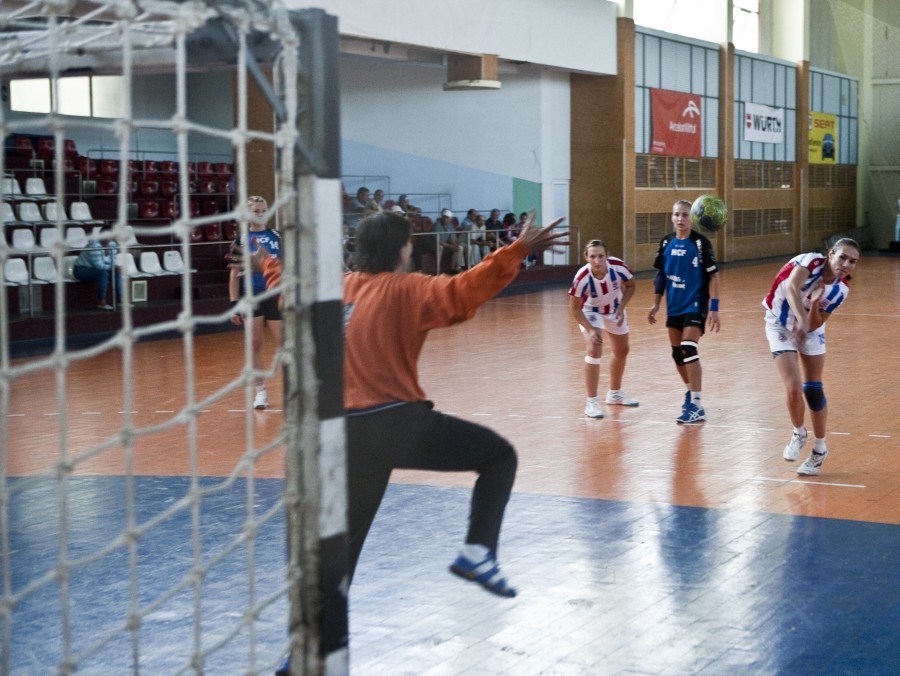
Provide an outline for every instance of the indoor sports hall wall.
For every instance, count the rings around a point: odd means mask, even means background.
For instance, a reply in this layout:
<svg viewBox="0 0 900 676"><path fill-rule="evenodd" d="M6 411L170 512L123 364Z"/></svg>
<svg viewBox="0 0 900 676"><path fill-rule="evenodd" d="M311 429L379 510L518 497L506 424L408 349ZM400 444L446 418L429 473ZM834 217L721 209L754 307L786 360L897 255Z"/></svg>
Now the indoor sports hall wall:
<svg viewBox="0 0 900 676"><path fill-rule="evenodd" d="M446 75L444 68L396 64L345 56L341 63L342 173L346 176L389 176L392 194L443 193L450 194L454 211L470 208L524 210L542 204L516 203L516 195L533 195L533 191L521 189L523 183L541 185L541 198L545 211L553 212L553 181L568 181L570 149L569 130L570 95L568 74L525 65L500 73L502 87L498 90L474 91L442 91Z"/></svg>

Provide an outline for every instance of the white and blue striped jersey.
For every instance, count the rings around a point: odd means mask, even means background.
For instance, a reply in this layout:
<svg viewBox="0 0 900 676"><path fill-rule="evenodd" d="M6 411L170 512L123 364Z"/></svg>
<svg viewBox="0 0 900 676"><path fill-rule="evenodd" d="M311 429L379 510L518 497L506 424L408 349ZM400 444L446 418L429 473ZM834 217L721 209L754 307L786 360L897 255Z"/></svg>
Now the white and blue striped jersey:
<svg viewBox="0 0 900 676"><path fill-rule="evenodd" d="M766 310L766 321L781 326L790 331L796 328L797 318L789 306L786 295L787 281L792 271L799 266L805 267L809 272L809 276L801 288L801 295L803 306L808 311L810 307L810 297L813 291L822 280L828 257L814 252L798 255L789 260L778 272L771 288L762 303ZM819 302L820 312L831 314L847 299L849 288L844 278L837 278L831 283L826 285Z"/></svg>
<svg viewBox="0 0 900 676"><path fill-rule="evenodd" d="M614 315L621 303L623 292L622 287L625 282L633 278L633 273L623 260L613 257L607 257L607 274L600 280L591 274L591 266L587 263L579 269L575 276L568 295L580 298L582 302L582 309L586 312L596 312L602 315Z"/></svg>

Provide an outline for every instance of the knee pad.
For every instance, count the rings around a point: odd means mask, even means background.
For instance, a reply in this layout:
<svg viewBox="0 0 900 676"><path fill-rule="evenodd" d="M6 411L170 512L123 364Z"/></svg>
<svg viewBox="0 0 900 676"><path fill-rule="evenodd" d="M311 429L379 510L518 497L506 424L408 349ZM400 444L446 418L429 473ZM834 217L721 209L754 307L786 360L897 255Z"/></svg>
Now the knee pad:
<svg viewBox="0 0 900 676"><path fill-rule="evenodd" d="M683 363L686 364L698 360L699 358L697 343L692 341L683 341L680 346L682 353Z"/></svg>
<svg viewBox="0 0 900 676"><path fill-rule="evenodd" d="M822 382L817 381L803 382L803 394L811 411L820 411L824 409L827 403Z"/></svg>
<svg viewBox="0 0 900 676"><path fill-rule="evenodd" d="M588 364L594 365L598 365L601 364L601 358L597 357L585 356L584 361Z"/></svg>
<svg viewBox="0 0 900 676"><path fill-rule="evenodd" d="M672 346L672 357L676 365L680 366L684 365L683 352L681 346Z"/></svg>

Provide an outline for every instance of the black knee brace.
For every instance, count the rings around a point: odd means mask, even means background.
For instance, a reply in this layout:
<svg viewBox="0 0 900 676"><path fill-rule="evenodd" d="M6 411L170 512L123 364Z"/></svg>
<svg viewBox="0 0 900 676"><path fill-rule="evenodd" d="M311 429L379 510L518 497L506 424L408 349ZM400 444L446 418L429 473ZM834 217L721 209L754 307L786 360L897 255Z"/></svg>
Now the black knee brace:
<svg viewBox="0 0 900 676"><path fill-rule="evenodd" d="M684 365L683 352L681 347L672 345L672 357L676 364L676 365L680 366Z"/></svg>
<svg viewBox="0 0 900 676"><path fill-rule="evenodd" d="M682 357L685 364L698 360L699 358L697 343L692 341L683 341L681 344Z"/></svg>
<svg viewBox="0 0 900 676"><path fill-rule="evenodd" d="M817 381L803 382L803 394L811 411L820 411L824 409L827 403L822 382Z"/></svg>

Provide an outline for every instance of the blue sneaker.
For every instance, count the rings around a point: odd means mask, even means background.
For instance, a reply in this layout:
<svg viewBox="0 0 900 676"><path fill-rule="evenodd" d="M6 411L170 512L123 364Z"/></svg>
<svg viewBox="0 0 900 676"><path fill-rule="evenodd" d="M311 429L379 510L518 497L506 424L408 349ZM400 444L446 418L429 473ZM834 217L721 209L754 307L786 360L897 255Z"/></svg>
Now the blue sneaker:
<svg viewBox="0 0 900 676"><path fill-rule="evenodd" d="M684 413L690 405L692 403L690 389L685 394L684 401L682 407L682 413Z"/></svg>
<svg viewBox="0 0 900 676"><path fill-rule="evenodd" d="M503 597L511 598L516 596L516 590L509 585L501 572L498 564L493 554L489 552L482 561L478 562L473 561L462 554L460 554L450 567L451 572L467 580L477 582L488 591Z"/></svg>
<svg viewBox="0 0 900 676"><path fill-rule="evenodd" d="M675 420L680 424L695 424L705 421L705 410L701 407L693 403L690 403L684 407L681 415Z"/></svg>

